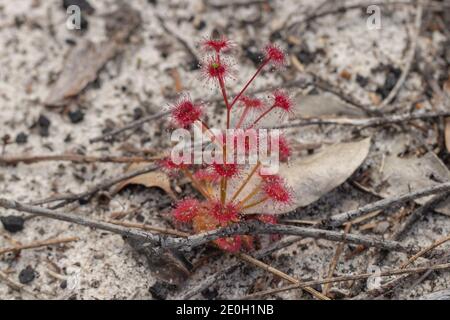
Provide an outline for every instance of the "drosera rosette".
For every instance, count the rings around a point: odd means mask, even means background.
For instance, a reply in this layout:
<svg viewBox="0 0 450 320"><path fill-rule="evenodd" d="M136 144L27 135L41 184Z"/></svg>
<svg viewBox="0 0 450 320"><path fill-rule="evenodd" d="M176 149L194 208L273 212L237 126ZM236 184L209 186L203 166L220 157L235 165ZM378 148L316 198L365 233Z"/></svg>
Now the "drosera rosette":
<svg viewBox="0 0 450 320"><path fill-rule="evenodd" d="M211 134L211 130L207 123L202 120L203 106L192 101L186 93L172 106L171 113L174 124L183 129L199 128L212 145L217 146L219 151L213 163L177 164L169 158L161 162L165 169L182 174L189 179L195 189L199 191L199 197L188 197L176 203L172 212L173 218L178 222L191 225L195 233L205 232L250 219L256 219L265 223L276 223L276 218L270 215L270 206L281 206L290 202L293 196L290 188L281 177L264 172L265 164L259 159L242 163L237 160L238 152L231 153L229 143L238 144L239 140L244 143L243 154L248 155L259 148L262 143L268 143L269 153L279 152L277 159L287 161L292 153L287 140L282 134L277 140L265 139L258 133L264 120L268 119L275 112L290 113L294 106L288 93L280 89L274 90L267 100L247 93L248 89L265 68L278 69L286 65L286 56L281 48L271 43L264 47L264 56L259 67L236 96L230 96L228 90L233 73L231 61L234 44L227 38L222 36L215 38L205 38L200 45L205 54L202 64L202 75L219 91L226 109L226 121L219 133ZM223 250L235 252L243 248L252 249L255 238L244 235L216 239L214 243ZM252 129L250 135L254 141L250 141L247 135L248 129ZM232 137L228 139L231 129L235 129Z"/></svg>

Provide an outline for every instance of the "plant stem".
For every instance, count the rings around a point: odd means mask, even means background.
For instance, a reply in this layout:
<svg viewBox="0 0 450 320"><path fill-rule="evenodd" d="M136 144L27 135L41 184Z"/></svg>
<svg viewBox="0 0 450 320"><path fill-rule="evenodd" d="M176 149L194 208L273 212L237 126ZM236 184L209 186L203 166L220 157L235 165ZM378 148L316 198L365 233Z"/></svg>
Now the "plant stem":
<svg viewBox="0 0 450 320"><path fill-rule="evenodd" d="M187 169L182 169L183 173L187 176L192 183L197 189L206 199L210 200L211 198L211 196L203 187L194 177Z"/></svg>
<svg viewBox="0 0 450 320"><path fill-rule="evenodd" d="M269 197L265 197L262 199L257 201L243 207L241 208L244 209L248 209L252 207L254 207L261 204L265 202L269 199Z"/></svg>
<svg viewBox="0 0 450 320"><path fill-rule="evenodd" d="M254 188L244 199L240 201L238 207L241 207L252 198L259 192L261 188L261 184L260 184Z"/></svg>
<svg viewBox="0 0 450 320"><path fill-rule="evenodd" d="M249 107L245 107L244 111L243 111L239 121L238 122L236 126L236 129L238 129L242 124L249 111L250 108Z"/></svg>
<svg viewBox="0 0 450 320"><path fill-rule="evenodd" d="M254 167L243 183L241 185L237 191L234 194L231 200L232 201L234 201L239 195L248 183L260 166L261 164L258 160L258 162Z"/></svg>
<svg viewBox="0 0 450 320"><path fill-rule="evenodd" d="M239 93L233 100L230 106L230 110L231 109L248 88L250 85L259 74L262 70L268 63L270 60L271 59L267 59L263 61L263 62L252 77L247 83L244 87Z"/></svg>
<svg viewBox="0 0 450 320"><path fill-rule="evenodd" d="M276 107L274 105L268 109L259 116L253 123L250 127L251 128L252 128L264 117Z"/></svg>

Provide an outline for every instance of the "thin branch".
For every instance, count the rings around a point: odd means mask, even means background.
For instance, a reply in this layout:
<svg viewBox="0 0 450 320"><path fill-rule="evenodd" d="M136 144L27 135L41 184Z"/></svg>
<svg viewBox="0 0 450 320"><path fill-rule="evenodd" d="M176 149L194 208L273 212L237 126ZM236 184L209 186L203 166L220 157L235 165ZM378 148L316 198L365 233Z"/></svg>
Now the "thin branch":
<svg viewBox="0 0 450 320"><path fill-rule="evenodd" d="M260 268L294 284L298 284L301 282L295 278L290 276L283 272L261 261L246 254L242 253L237 253L236 256L243 260ZM327 296L308 286L303 289L320 300L331 300Z"/></svg>
<svg viewBox="0 0 450 320"><path fill-rule="evenodd" d="M184 48L188 53L191 59L191 63L199 64L200 62L195 53L191 47L187 42L187 41L182 38L170 29L166 24L164 20L160 15L156 14L156 17L161 26L164 31L172 37L176 39Z"/></svg>
<svg viewBox="0 0 450 320"><path fill-rule="evenodd" d="M150 165L118 176L108 179L90 188L86 191L80 193L74 194L68 194L56 196L41 200L30 203L36 205L41 205L43 204L61 201L60 203L53 207L53 209L60 208L72 202L82 200L86 200L91 198L95 194L100 191L105 190L118 183L149 172L155 171L159 166L154 164Z"/></svg>
<svg viewBox="0 0 450 320"><path fill-rule="evenodd" d="M387 250L411 253L416 253L421 249L413 245L407 245L394 241L390 241L368 236L352 234L345 234L341 232L299 227L287 225L272 224L267 224L257 221L248 221L250 222L238 223L219 229L191 236L185 239L170 239L165 243L171 248L183 251L189 251L196 247L217 239L234 235L257 234L277 234L290 235L341 242L345 240L345 242L362 245L369 247L375 247Z"/></svg>
<svg viewBox="0 0 450 320"><path fill-rule="evenodd" d="M91 144L97 142L101 141L105 141L111 139L115 136L126 131L136 129L143 125L144 124L151 121L156 120L169 115L170 113L170 109L169 111L165 111L144 117L136 121L134 121L122 127L103 134L97 137L90 139L89 141Z"/></svg>
<svg viewBox="0 0 450 320"><path fill-rule="evenodd" d="M332 278L334 273L340 257L344 249L345 245L345 241L343 242L338 244L334 255L330 264L327 278ZM324 286L323 291L324 295L328 295L329 290L331 286L331 283L329 283ZM347 223L345 228L344 230L344 234L348 234L350 232L352 225L351 223Z"/></svg>
<svg viewBox="0 0 450 320"><path fill-rule="evenodd" d="M405 268L415 261L416 260L437 247L449 241L450 241L450 236L447 236L447 237L440 239L436 241L430 246L420 251L409 259L404 263L401 266L401 268Z"/></svg>
<svg viewBox="0 0 450 320"><path fill-rule="evenodd" d="M418 190L413 192L390 198L383 199L369 204L360 208L331 216L330 218L325 219L321 221L321 226L327 226L338 227L347 222L363 215L374 211L379 210L385 209L393 205L403 204L402 203L431 195L450 191L450 182L446 182L429 187Z"/></svg>
<svg viewBox="0 0 450 320"><path fill-rule="evenodd" d="M9 278L4 272L0 270L0 280L2 280L11 288L15 290L20 292L24 292L34 297L39 299L38 295L33 292L29 290L23 285Z"/></svg>
<svg viewBox="0 0 450 320"><path fill-rule="evenodd" d="M240 234L275 234L294 235L311 238L328 240L341 242L345 240L346 242L393 251L405 252L411 254L417 253L421 249L414 245L407 245L394 241L385 240L368 236L352 234L345 234L341 232L274 224L276 225L267 224L257 221L251 221L242 223L238 223L219 229L203 233L190 236L186 238L178 238L155 235L150 233L137 231L133 229L120 226L77 215L65 213L39 207L22 204L18 202L4 199L0 199L0 207L33 214L59 220L104 230L119 234L124 236L137 238L153 244L156 250L171 249L178 249L181 251L190 251L194 248L210 242L219 238Z"/></svg>
<svg viewBox="0 0 450 320"><path fill-rule="evenodd" d="M406 80L411 69L412 63L413 63L418 44L418 40L422 23L422 19L423 9L422 4L419 2L417 6L414 27L415 28L411 43L409 52L408 52L405 60L405 64L401 74L397 82L394 87L385 99L381 103L379 106L380 110L384 108L392 102L399 92L403 86Z"/></svg>
<svg viewBox="0 0 450 320"><path fill-rule="evenodd" d="M368 107L357 101L348 94L342 91L342 89L336 86L324 79L313 73L308 73L313 77L314 81L314 86L323 90L329 92L338 97L345 102L365 112L365 114L375 116L381 116L381 111Z"/></svg>
<svg viewBox="0 0 450 320"><path fill-rule="evenodd" d="M18 202L4 199L0 199L0 207L28 213L53 219L77 224L89 227L103 230L122 235L123 236L136 238L153 243L162 243L164 238L163 236L155 235L149 233L138 231L137 230L120 226L109 223L103 222L90 218L79 215L64 213L36 206L25 205Z"/></svg>
<svg viewBox="0 0 450 320"><path fill-rule="evenodd" d="M244 265L244 262L238 262L230 265L207 277L199 283L191 284L186 284L187 291L175 297L176 300L187 300L199 294L206 289L212 286L225 277L232 274L235 270ZM272 244L267 247L257 251L253 254L256 259L261 259L275 252L291 245L301 240L301 238L292 236L284 238Z"/></svg>
<svg viewBox="0 0 450 320"><path fill-rule="evenodd" d="M149 162L161 159L161 156L151 157L136 157L114 156L89 156L73 154L62 154L60 155L29 155L7 156L0 156L0 165L15 165L19 163L32 164L32 163L52 161L64 161L78 163L95 163L99 162L110 163L128 163L145 162Z"/></svg>
<svg viewBox="0 0 450 320"><path fill-rule="evenodd" d="M244 299L252 299L264 296L269 294L273 294L295 289L300 289L306 286L314 286L322 284L342 282L350 281L363 280L374 276L379 277L384 277L396 275L416 273L420 273L429 270L445 270L450 269L450 263L436 265L405 269L395 269L382 272L378 273L366 273L354 275L347 275L321 280L308 281L297 285L292 285L280 288L273 289L259 292L243 297L239 298L239 300Z"/></svg>
<svg viewBox="0 0 450 320"><path fill-rule="evenodd" d="M48 246L53 245L57 245L72 242L77 241L80 239L77 237L69 237L71 238L51 239L50 239L42 241L38 241L28 244L11 247L0 249L0 255L10 252L15 252L20 251L26 249L30 249Z"/></svg>
<svg viewBox="0 0 450 320"><path fill-rule="evenodd" d="M324 11L314 12L306 17L298 21L294 22L286 28L289 30L296 28L300 24L309 23L320 18L330 15L341 14L351 10L356 10L370 6L368 5L385 6L412 6L424 1L380 1L376 2L367 2L352 4L344 4ZM437 11L441 11L449 6L448 4L435 1L429 1L427 4L426 9L431 9Z"/></svg>
<svg viewBox="0 0 450 320"><path fill-rule="evenodd" d="M406 122L415 120L437 118L450 116L450 111L446 111L442 112L420 113L409 113L379 117L375 117L363 119L339 118L322 119L318 118L303 119L299 119L283 125L272 127L269 129L281 129L319 125L338 125L343 126L366 127L382 126L382 125Z"/></svg>

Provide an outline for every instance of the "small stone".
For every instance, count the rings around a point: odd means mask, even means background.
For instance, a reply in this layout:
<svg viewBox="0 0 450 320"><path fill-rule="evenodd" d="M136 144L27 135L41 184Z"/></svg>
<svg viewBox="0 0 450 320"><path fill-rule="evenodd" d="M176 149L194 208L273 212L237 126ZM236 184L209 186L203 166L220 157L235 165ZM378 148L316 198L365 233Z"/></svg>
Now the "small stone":
<svg viewBox="0 0 450 320"><path fill-rule="evenodd" d="M367 86L368 82L368 78L360 75L361 74L357 74L356 77L356 82L363 88L365 88Z"/></svg>
<svg viewBox="0 0 450 320"><path fill-rule="evenodd" d="M203 20L198 21L195 25L195 28L198 30L203 30L206 26L206 22Z"/></svg>
<svg viewBox="0 0 450 320"><path fill-rule="evenodd" d="M27 134L23 133L25 132L20 132L16 137L15 141L16 141L17 144L26 144L28 142L28 138Z"/></svg>
<svg viewBox="0 0 450 320"><path fill-rule="evenodd" d="M142 117L144 113L142 108L136 107L133 111L133 120L138 120Z"/></svg>
<svg viewBox="0 0 450 320"><path fill-rule="evenodd" d="M206 299L209 300L213 300L217 298L218 296L218 292L216 288L207 288L201 292L202 296Z"/></svg>
<svg viewBox="0 0 450 320"><path fill-rule="evenodd" d="M308 65L314 62L315 60L316 55L315 53L310 51L309 49L305 47L306 48L301 49L297 54L296 52L296 56L300 62L304 65Z"/></svg>
<svg viewBox="0 0 450 320"><path fill-rule="evenodd" d="M43 137L48 137L49 135L49 128L51 124L50 120L45 116L44 115L40 115L38 120L37 123L39 131L39 134Z"/></svg>
<svg viewBox="0 0 450 320"><path fill-rule="evenodd" d="M69 117L71 122L74 124L76 124L82 122L84 119L85 114L82 111L78 109L74 111L70 111L68 114Z"/></svg>
<svg viewBox="0 0 450 320"><path fill-rule="evenodd" d="M383 85L378 87L376 91L377 95L378 94L384 99L387 97L395 86L401 74L401 69L400 69L390 65L386 67L387 72L386 73L386 77L385 81Z"/></svg>
<svg viewBox="0 0 450 320"><path fill-rule="evenodd" d="M261 63L262 57L263 56L261 52L256 49L256 47L251 46L247 46L243 48L245 53L246 57L254 63L254 65L258 65Z"/></svg>
<svg viewBox="0 0 450 320"><path fill-rule="evenodd" d="M160 300L165 300L170 292L171 291L176 289L176 286L162 282L157 281L154 285L153 285L149 288L149 292L152 294L153 298Z"/></svg>
<svg viewBox="0 0 450 320"><path fill-rule="evenodd" d="M28 284L34 280L36 276L36 272L35 271L31 266L28 266L20 272L18 277L21 284Z"/></svg>
<svg viewBox="0 0 450 320"><path fill-rule="evenodd" d="M51 124L50 120L44 115L40 115L38 121L38 125L41 127L46 127L48 128Z"/></svg>
<svg viewBox="0 0 450 320"><path fill-rule="evenodd" d="M16 233L23 230L24 226L24 220L22 217L18 216L11 216L13 215L9 216L0 217L0 221L1 221L5 230L12 233Z"/></svg>

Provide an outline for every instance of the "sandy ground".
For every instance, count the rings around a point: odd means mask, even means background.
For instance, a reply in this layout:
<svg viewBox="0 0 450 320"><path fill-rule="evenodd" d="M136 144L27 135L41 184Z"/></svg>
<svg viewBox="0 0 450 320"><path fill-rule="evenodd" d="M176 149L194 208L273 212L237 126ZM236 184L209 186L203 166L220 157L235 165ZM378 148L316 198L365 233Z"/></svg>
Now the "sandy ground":
<svg viewBox="0 0 450 320"><path fill-rule="evenodd" d="M256 5L220 8L200 1L160 1L132 0L129 4L141 13L142 23L120 55L108 63L95 82L64 110L47 108L42 104L64 65L64 59L74 43L85 37L97 43L105 39L103 14L115 10L116 0L90 1L96 12L87 16L90 28L82 34L68 30L65 26L66 15L60 0L0 0L0 136L9 135L12 142L2 148L3 155L32 154L56 154L74 152L92 155L126 154L127 148L159 150L168 132L158 122L149 124L120 142L90 144L88 140L98 135L108 126L117 127L132 121L138 107L145 115L162 110L175 96L173 70L178 72L182 85L195 98L208 99L218 94L203 84L199 72L190 70L186 53L178 41L164 31L154 15L160 14L168 26L195 50L196 42L214 29L223 30L239 45L261 47L284 22L300 19L318 5L317 1L280 0L271 2L272 10ZM71 224L40 218L26 219L24 231L12 234L0 227L0 248L51 238L77 236L80 240L69 244L22 251L20 255L8 254L0 256L0 269L15 281L19 281L19 273L29 266L35 270L36 278L25 286L37 296L15 290L0 280L0 299L153 299L149 289L155 282L144 261L118 236ZM296 54L306 45L316 59L309 64L303 63L308 69L340 87L364 104L373 104L371 93L385 82L385 73L372 71L383 64L401 67L409 44L409 27L414 19L414 10L410 5L399 9L383 12L381 30L367 30L365 23L366 15L359 10L352 10L342 15L329 15L314 22L307 28L293 29L292 34L301 42L290 46L290 54ZM96 182L124 171L124 166L115 164L88 165L50 162L29 165L21 164L11 167L0 167L0 196L26 202L45 198L56 193L79 192ZM138 212L127 219L165 227L169 207L158 208L156 204L170 198L160 190L139 187L123 190L104 206L95 200L76 209L79 214L102 219L109 219L111 212L126 211L147 202ZM294 277L316 279L324 276L336 247L335 243L305 239L265 260ZM300 212L295 218L315 219L357 207L378 199L346 183ZM243 267L213 287L207 297L233 297L283 284L271 275L251 267ZM433 213L414 227L405 241L425 246L450 233L450 218ZM290 135L297 143L331 143L352 139L352 130L333 127L291 130ZM412 298L450 287L450 275L440 271L412 289L405 288L394 293L393 298ZM425 59L430 60L442 50L446 36L440 31L428 32L419 39L419 47ZM410 101L421 95L424 85L419 73L414 71L410 75L398 97L399 101ZM386 149L385 143L396 135L395 130L373 130L374 145L364 167L369 166ZM265 73L255 85L256 89L294 79L298 71L291 64L284 73ZM370 251L351 259L341 261L337 268L339 273L366 272ZM198 281L229 264L232 257L214 258L194 273L191 281ZM252 74L255 65L240 50L237 86ZM42 114L50 120L49 137L42 137L35 124ZM385 262L383 269L398 265L405 255L392 253ZM82 122L75 124L70 121L68 110L81 110L85 115ZM337 285L335 291L335 297L351 296L352 290L348 285ZM312 297L297 290L279 296L288 299L308 299ZM29 136L26 144L15 144L16 136L22 132ZM368 80L364 88L355 80L356 73ZM434 141L437 134L430 129L424 140ZM341 76L344 70L354 76L349 81ZM409 132L414 138L422 132L412 127ZM294 93L309 93L312 89L293 89ZM0 208L1 216L15 213ZM61 274L58 279L51 275L51 271ZM287 48L287 41L282 39L279 43Z"/></svg>

